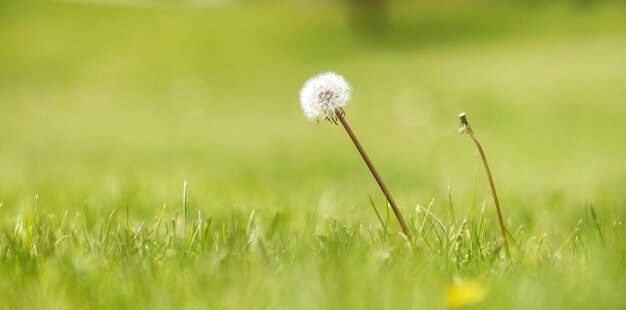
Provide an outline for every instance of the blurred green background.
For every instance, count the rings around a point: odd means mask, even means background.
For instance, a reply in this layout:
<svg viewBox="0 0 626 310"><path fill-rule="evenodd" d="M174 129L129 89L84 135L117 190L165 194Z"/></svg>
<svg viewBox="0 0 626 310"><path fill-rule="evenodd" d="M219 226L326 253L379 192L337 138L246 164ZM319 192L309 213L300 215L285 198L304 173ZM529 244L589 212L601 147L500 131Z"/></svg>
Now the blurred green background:
<svg viewBox="0 0 626 310"><path fill-rule="evenodd" d="M179 205L183 180L188 180L192 207L213 212L244 210L318 209L328 216L344 215L353 208L363 213L364 220L376 223L367 196L382 204L383 198L342 128L326 123L308 122L302 115L297 95L305 80L318 73L331 70L344 75L354 88L353 99L346 110L348 119L404 211L434 199L441 213L448 209L448 185L463 214L471 204L476 162L474 148L468 137L457 134L459 112L466 112L489 157L507 219L517 225L529 220L520 216L559 204L556 213L572 210L576 219L584 204L606 201L609 212L623 212L626 171L626 123L626 4L615 1L469 1L419 2L399 1L358 3L270 2L20 2L0 3L0 199L5 214L14 215L33 206L36 193L43 208L53 210L92 209L107 215L111 209L128 207L141 217L157 214L163 204ZM490 200L482 170L478 170L478 201Z"/></svg>

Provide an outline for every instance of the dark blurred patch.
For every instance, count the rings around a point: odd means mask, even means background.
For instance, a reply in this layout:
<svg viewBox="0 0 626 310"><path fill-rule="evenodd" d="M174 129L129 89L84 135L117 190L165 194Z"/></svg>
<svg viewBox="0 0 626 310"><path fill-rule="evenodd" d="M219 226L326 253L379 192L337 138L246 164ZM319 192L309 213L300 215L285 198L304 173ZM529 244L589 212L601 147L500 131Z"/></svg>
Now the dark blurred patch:
<svg viewBox="0 0 626 310"><path fill-rule="evenodd" d="M348 0L351 27L355 34L364 38L379 38L388 32L390 16L389 16L387 0Z"/></svg>

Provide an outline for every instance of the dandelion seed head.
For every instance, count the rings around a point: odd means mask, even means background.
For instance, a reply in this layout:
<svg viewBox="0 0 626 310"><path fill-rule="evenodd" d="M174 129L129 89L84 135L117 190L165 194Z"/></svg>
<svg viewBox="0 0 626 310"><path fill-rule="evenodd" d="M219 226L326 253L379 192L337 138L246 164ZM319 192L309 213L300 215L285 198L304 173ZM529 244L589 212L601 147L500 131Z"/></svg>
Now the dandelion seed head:
<svg viewBox="0 0 626 310"><path fill-rule="evenodd" d="M333 120L335 117L335 111L345 106L350 98L351 92L351 87L342 76L331 72L327 72L318 75L308 80L305 84L300 93L300 103L304 111L306 117L313 120L320 119Z"/></svg>

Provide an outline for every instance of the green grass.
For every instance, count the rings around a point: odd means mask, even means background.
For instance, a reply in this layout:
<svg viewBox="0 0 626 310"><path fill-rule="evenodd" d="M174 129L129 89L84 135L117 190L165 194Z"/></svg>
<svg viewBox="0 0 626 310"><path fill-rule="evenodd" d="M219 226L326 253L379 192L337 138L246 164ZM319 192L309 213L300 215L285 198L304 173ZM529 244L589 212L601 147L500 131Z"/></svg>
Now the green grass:
<svg viewBox="0 0 626 310"><path fill-rule="evenodd" d="M626 236L622 222L626 214L626 146L623 141L626 89L626 8L622 5L524 7L512 5L414 6L399 3L390 8L389 35L376 38L355 36L344 11L337 8L263 5L202 7L129 7L59 3L1 3L0 16L0 308L301 308L448 308L447 292L456 287L468 293L473 282L487 293L467 308L625 308ZM354 89L354 98L346 108L347 118L391 191L416 237L410 242L403 238L375 183L342 129L331 124L306 122L298 104L298 91L306 79L327 69L343 73ZM512 261L508 263L497 243L499 232L488 185L470 139L457 134L459 112L465 111L489 158L510 237ZM187 226L183 228L183 182L187 179ZM381 218L372 210L370 195Z"/></svg>

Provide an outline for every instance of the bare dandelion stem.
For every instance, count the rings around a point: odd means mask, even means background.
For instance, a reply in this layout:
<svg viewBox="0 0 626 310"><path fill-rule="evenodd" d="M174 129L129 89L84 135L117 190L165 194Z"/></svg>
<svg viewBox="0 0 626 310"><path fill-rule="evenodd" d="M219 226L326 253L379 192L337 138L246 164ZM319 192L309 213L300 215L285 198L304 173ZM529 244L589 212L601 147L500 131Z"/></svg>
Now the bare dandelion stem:
<svg viewBox="0 0 626 310"><path fill-rule="evenodd" d="M187 180L184 180L183 189L183 242L186 237L187 215L187 207L188 203L187 194Z"/></svg>
<svg viewBox="0 0 626 310"><path fill-rule="evenodd" d="M367 166L374 177L379 186L383 192L393 211L402 229L404 234L410 239L411 238L408 227L401 214L397 206L385 184L374 166L365 151L357 138L351 128L346 121L343 113L339 109L335 109L335 115L341 123L347 132Z"/></svg>
<svg viewBox="0 0 626 310"><path fill-rule="evenodd" d="M461 126L460 133L467 133L471 138L475 144L478 150L484 165L486 173L490 186L491 191L494 201L499 224L500 228L502 241L507 257L510 258L510 250L509 250L505 227L499 202L496 191L495 186L491 172L483 149L480 143L473 132L473 131L467 120L467 117L465 113L461 113L459 117L461 121Z"/></svg>

